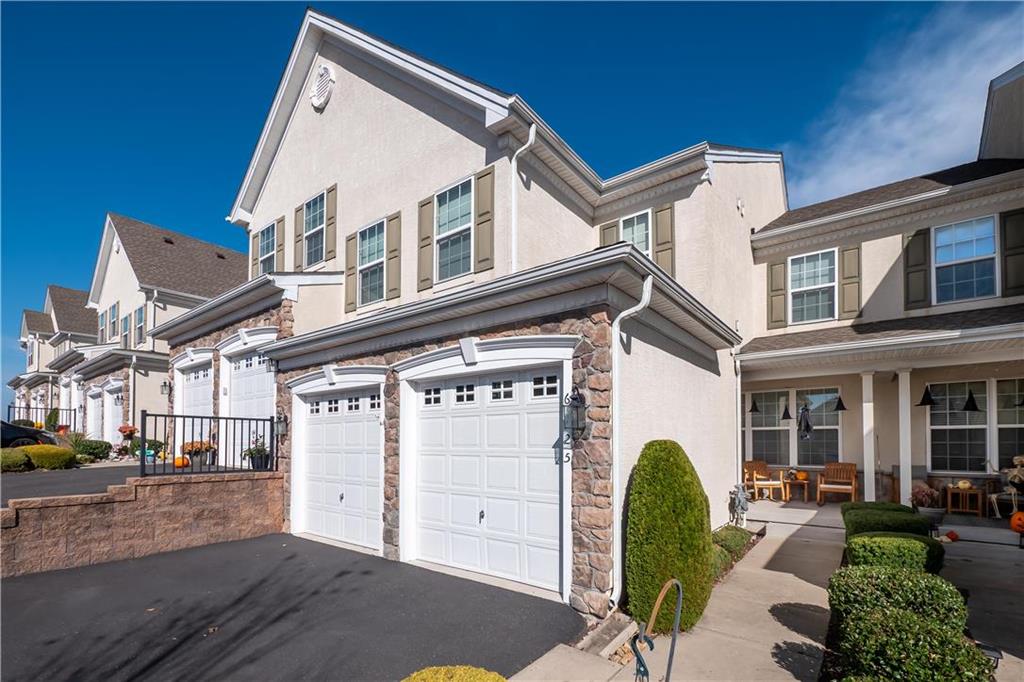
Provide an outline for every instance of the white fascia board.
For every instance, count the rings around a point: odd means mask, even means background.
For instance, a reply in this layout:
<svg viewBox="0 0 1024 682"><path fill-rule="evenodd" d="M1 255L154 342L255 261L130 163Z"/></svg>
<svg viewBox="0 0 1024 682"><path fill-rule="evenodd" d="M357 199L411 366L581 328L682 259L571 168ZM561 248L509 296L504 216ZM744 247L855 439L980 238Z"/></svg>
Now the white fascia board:
<svg viewBox="0 0 1024 682"><path fill-rule="evenodd" d="M737 354L736 359L742 363L763 360L778 360L795 357L807 358L825 356L888 350L931 347L971 342L980 342L1024 339L1024 323L1013 324L962 330L951 330L925 333L916 335L865 341L855 341L833 344Z"/></svg>
<svg viewBox="0 0 1024 682"><path fill-rule="evenodd" d="M106 214L100 246L95 265L86 307L97 310L102 276L105 274L114 237L116 236L116 231L108 214Z"/></svg>

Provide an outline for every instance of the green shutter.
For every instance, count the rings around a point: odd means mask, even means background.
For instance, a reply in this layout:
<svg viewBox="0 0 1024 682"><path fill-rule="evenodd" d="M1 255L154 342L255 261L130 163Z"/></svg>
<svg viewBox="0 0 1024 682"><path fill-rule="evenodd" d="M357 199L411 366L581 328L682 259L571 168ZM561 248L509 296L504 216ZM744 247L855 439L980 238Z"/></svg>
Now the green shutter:
<svg viewBox="0 0 1024 682"><path fill-rule="evenodd" d="M1001 222L1001 243L1003 252L1002 261L1002 296L1006 297L1024 295L1024 209L1008 213L1004 213L1000 218Z"/></svg>
<svg viewBox="0 0 1024 682"><path fill-rule="evenodd" d="M861 247L859 246L841 247L839 251L839 301L838 312L839 319L852 319L859 316L861 307Z"/></svg>
<svg viewBox="0 0 1024 682"><path fill-rule="evenodd" d="M352 312L356 310L357 306L357 234L352 234L347 237L345 243L345 267L344 284L345 312Z"/></svg>
<svg viewBox="0 0 1024 682"><path fill-rule="evenodd" d="M395 299L401 295L401 216L399 212L386 219L385 236L386 251L385 270L385 293L386 299Z"/></svg>
<svg viewBox="0 0 1024 682"><path fill-rule="evenodd" d="M769 263L767 267L767 329L783 328L787 326L787 266L785 261Z"/></svg>
<svg viewBox="0 0 1024 682"><path fill-rule="evenodd" d="M433 242L434 220L434 197L432 196L418 202L418 224L417 265L418 273L417 290L422 291L432 287L433 279Z"/></svg>
<svg viewBox="0 0 1024 682"><path fill-rule="evenodd" d="M926 228L904 237L903 257L905 309L909 310L927 307L931 305L930 278L930 230Z"/></svg>
<svg viewBox="0 0 1024 682"><path fill-rule="evenodd" d="M475 213L474 228L474 273L494 268L494 168L490 167L476 175L474 186L474 209Z"/></svg>
<svg viewBox="0 0 1024 682"><path fill-rule="evenodd" d="M668 204L654 210L653 243L652 255L654 262L670 275L675 277L674 238L674 215L673 204Z"/></svg>

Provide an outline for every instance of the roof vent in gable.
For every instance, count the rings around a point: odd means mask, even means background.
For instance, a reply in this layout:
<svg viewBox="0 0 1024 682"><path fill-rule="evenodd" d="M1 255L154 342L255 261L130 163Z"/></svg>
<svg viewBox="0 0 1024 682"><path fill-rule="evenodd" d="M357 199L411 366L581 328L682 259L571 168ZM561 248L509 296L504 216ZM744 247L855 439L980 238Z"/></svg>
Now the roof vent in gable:
<svg viewBox="0 0 1024 682"><path fill-rule="evenodd" d="M331 96L335 80L335 76L332 68L326 64L321 64L317 69L311 85L309 95L312 106L317 110L321 110L325 108Z"/></svg>
<svg viewBox="0 0 1024 682"><path fill-rule="evenodd" d="M172 239L169 237L164 237L163 239L164 243L173 245L174 243L173 239Z"/></svg>
<svg viewBox="0 0 1024 682"><path fill-rule="evenodd" d="M219 252L215 252L216 258L223 260L226 260L226 258L224 254Z"/></svg>

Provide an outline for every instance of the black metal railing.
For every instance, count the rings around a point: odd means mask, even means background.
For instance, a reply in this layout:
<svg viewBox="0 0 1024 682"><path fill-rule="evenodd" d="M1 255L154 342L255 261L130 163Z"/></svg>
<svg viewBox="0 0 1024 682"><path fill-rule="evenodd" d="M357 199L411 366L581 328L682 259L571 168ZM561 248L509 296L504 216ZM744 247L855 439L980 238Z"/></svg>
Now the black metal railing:
<svg viewBox="0 0 1024 682"><path fill-rule="evenodd" d="M53 430L60 426L67 426L70 431L78 431L78 411L70 408L54 408L8 405L7 416L7 421L24 420L42 424L46 428L48 419L54 421Z"/></svg>
<svg viewBox="0 0 1024 682"><path fill-rule="evenodd" d="M133 452L140 460L140 474L144 476L245 471L276 471L278 466L274 418L220 417L197 415L153 414L142 409L137 451Z"/></svg>

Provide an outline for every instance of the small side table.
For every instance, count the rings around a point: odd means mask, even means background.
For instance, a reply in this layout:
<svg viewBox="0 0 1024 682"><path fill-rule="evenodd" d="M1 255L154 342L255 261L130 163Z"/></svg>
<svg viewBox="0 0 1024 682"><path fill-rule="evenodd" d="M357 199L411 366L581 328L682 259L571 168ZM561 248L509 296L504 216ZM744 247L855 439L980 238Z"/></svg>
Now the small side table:
<svg viewBox="0 0 1024 682"><path fill-rule="evenodd" d="M947 513L973 513L982 518L985 509L983 491L977 488L962 489L953 485L947 485Z"/></svg>
<svg viewBox="0 0 1024 682"><path fill-rule="evenodd" d="M800 480L796 478L785 481L785 497L788 502L791 498L792 490L792 486L798 486L803 488L803 497L805 503L809 501L809 485L810 479Z"/></svg>

